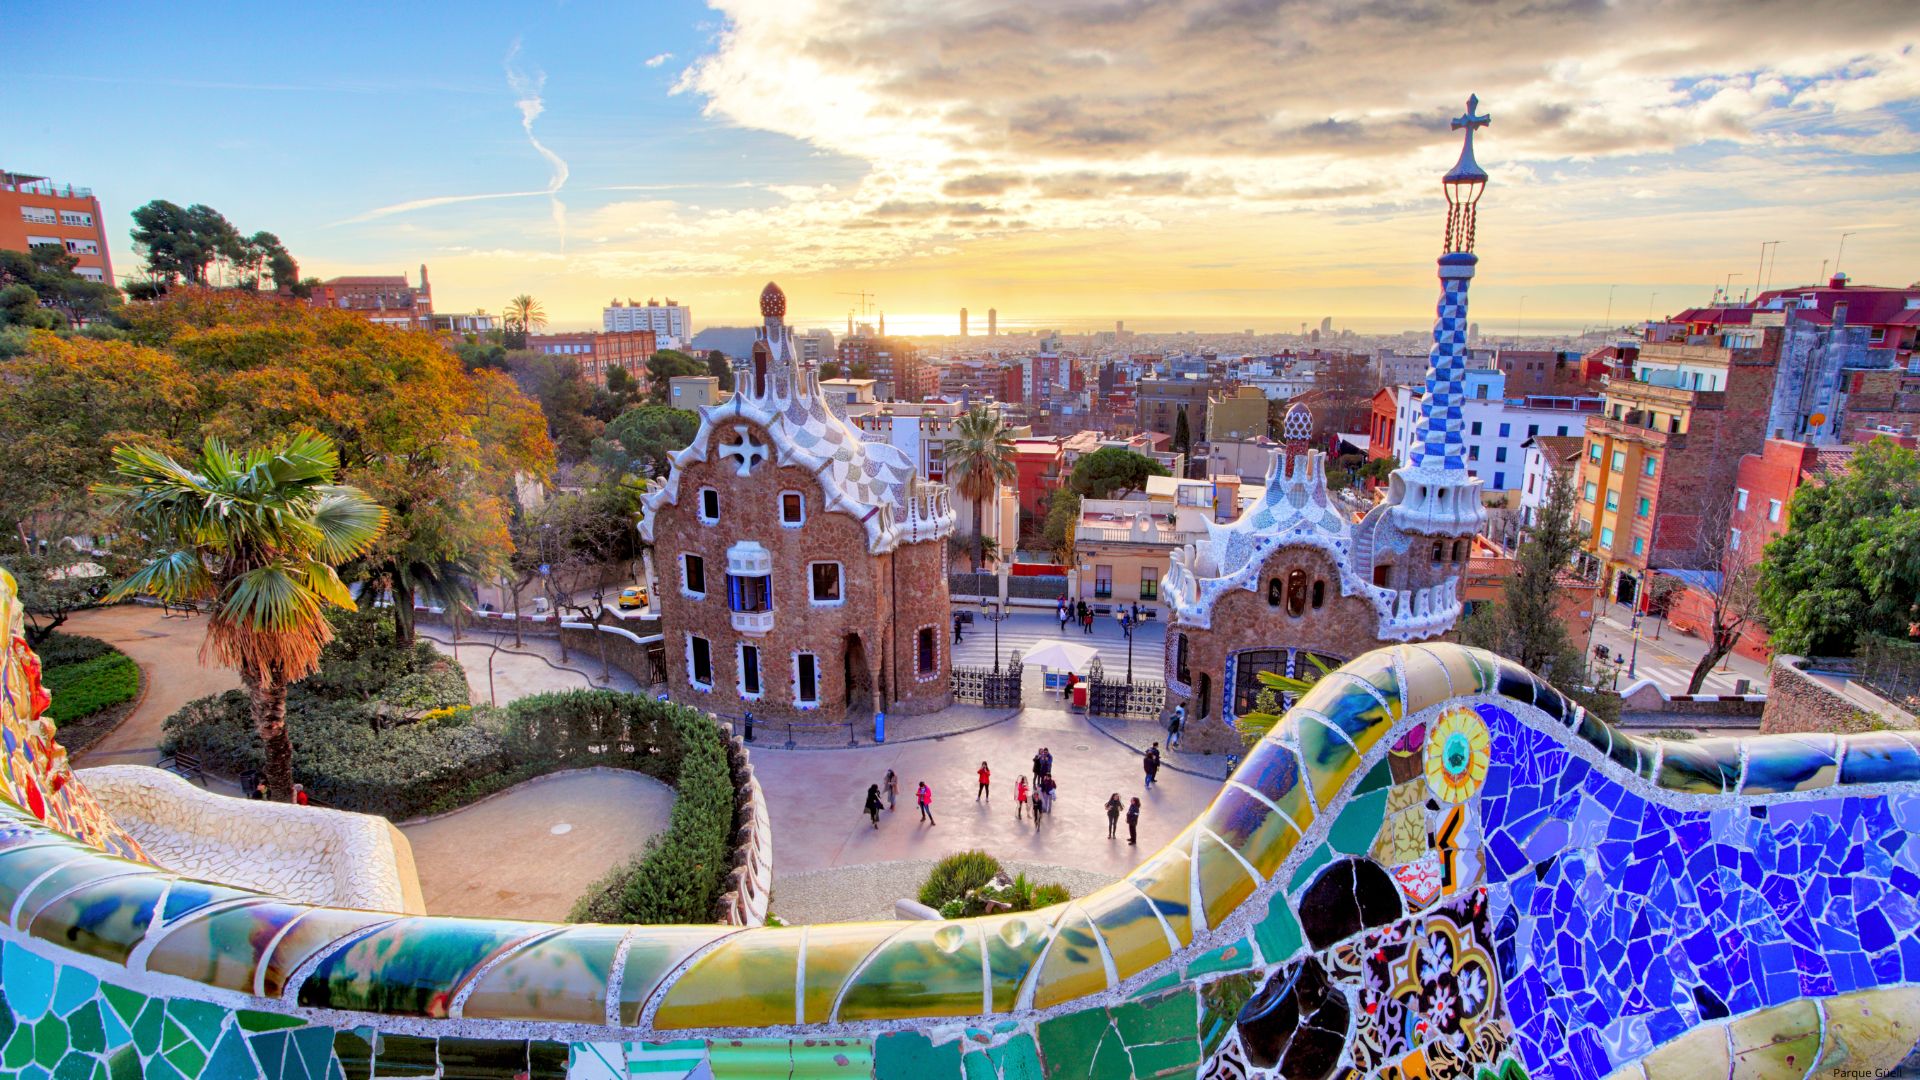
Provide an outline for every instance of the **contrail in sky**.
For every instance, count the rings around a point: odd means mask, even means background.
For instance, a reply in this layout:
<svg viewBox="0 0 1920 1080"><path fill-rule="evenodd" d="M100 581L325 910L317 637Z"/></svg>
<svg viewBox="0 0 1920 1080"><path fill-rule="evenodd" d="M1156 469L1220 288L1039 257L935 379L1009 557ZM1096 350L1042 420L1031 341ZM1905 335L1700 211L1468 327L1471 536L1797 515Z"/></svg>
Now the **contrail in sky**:
<svg viewBox="0 0 1920 1080"><path fill-rule="evenodd" d="M530 75L520 69L515 62L521 49L521 40L517 36L513 41L504 61L508 84L517 96L516 104L521 114L523 128L530 144L549 164L551 172L546 191L549 197L552 215L560 237L561 251L565 250L567 235L567 207L558 194L568 180L570 170L566 161L543 144L534 134L534 121L545 111L541 94L545 79L544 72L537 71Z"/></svg>

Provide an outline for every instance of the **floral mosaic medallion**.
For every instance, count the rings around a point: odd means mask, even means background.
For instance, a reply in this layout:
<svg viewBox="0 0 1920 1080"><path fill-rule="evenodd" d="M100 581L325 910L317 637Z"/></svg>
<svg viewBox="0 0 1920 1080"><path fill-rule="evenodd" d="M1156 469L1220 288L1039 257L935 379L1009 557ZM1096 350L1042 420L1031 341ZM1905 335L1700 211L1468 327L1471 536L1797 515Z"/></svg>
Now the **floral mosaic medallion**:
<svg viewBox="0 0 1920 1080"><path fill-rule="evenodd" d="M1478 791L1486 778L1491 754L1491 737L1483 720L1472 708L1460 707L1446 710L1434 724L1426 739L1425 772L1429 787L1436 797L1448 803L1464 803Z"/></svg>

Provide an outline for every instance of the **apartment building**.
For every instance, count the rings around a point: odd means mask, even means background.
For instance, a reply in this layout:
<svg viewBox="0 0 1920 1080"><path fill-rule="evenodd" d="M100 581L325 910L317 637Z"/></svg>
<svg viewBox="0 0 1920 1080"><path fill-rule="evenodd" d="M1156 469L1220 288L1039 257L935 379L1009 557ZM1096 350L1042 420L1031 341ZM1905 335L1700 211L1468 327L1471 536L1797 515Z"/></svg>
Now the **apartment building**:
<svg viewBox="0 0 1920 1080"><path fill-rule="evenodd" d="M636 379L643 379L648 361L657 350L655 333L649 329L623 332L586 332L528 335L527 349L551 355L566 356L576 361L583 377L599 386L606 386L608 374L615 368L623 369Z"/></svg>
<svg viewBox="0 0 1920 1080"><path fill-rule="evenodd" d="M419 286L412 286L405 275L348 276L336 278L316 284L306 302L312 307L348 310L376 324L411 330L430 330L434 328L430 285L426 265L421 264Z"/></svg>
<svg viewBox="0 0 1920 1080"><path fill-rule="evenodd" d="M842 340L838 346L839 363L844 373L873 379L876 384L876 394L880 400L918 403L936 394L937 373L921 358L917 346L906 340L861 334Z"/></svg>
<svg viewBox="0 0 1920 1080"><path fill-rule="evenodd" d="M1214 397L1226 391L1230 385L1223 377L1143 377L1134 384L1138 429L1172 435L1176 430L1179 413L1186 412L1190 436L1196 441L1204 439L1210 403Z"/></svg>
<svg viewBox="0 0 1920 1080"><path fill-rule="evenodd" d="M1523 484L1525 440L1542 435L1564 436L1580 434L1588 417L1599 413L1602 405L1599 397L1529 395L1509 398L1506 393L1505 374L1495 368L1465 371L1464 378L1468 398L1462 406L1468 475L1482 480L1482 495L1491 500L1503 494L1511 501L1517 498ZM1425 391L1423 386L1403 385L1385 389L1394 397L1394 413L1387 432L1392 438L1392 457L1407 462L1415 423ZM1382 428L1376 403L1374 427Z"/></svg>
<svg viewBox="0 0 1920 1080"><path fill-rule="evenodd" d="M1697 561L1698 529L1713 500L1730 497L1741 456L1761 449L1773 398L1783 331L1778 327L1721 334L1710 343L1648 342L1643 347L1632 379L1609 379L1603 395L1603 414L1587 418L1577 511L1589 550L1605 575L1608 595L1619 602L1645 605L1644 581L1651 567L1686 567Z"/></svg>
<svg viewBox="0 0 1920 1080"><path fill-rule="evenodd" d="M630 299L624 302L615 299L603 311L603 331L610 333L653 331L658 348L685 349L692 337L690 308L669 298L662 303L651 298L643 304Z"/></svg>
<svg viewBox="0 0 1920 1080"><path fill-rule="evenodd" d="M55 183L46 177L0 169L0 249L27 251L36 246L49 245L58 247L76 259L75 274L94 282L114 283L103 210L90 188Z"/></svg>

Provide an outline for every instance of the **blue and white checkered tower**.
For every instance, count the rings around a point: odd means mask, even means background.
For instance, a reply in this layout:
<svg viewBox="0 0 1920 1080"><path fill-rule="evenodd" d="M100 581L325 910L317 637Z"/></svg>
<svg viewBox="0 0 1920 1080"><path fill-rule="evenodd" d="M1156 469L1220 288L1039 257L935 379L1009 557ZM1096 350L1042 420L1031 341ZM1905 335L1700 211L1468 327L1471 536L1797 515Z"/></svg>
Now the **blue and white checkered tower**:
<svg viewBox="0 0 1920 1080"><path fill-rule="evenodd" d="M1459 160L1442 181L1449 208L1444 251L1437 264L1441 286L1423 398L1411 437L1408 461L1391 475L1389 496L1394 524L1404 532L1432 536L1472 536L1485 520L1479 492L1481 480L1469 475L1464 436L1465 378L1467 363L1468 291L1478 258L1473 253L1476 206L1488 178L1473 158L1473 131L1490 124L1490 117L1476 113L1478 96L1469 96L1466 114L1451 121L1453 129L1464 129L1464 144Z"/></svg>

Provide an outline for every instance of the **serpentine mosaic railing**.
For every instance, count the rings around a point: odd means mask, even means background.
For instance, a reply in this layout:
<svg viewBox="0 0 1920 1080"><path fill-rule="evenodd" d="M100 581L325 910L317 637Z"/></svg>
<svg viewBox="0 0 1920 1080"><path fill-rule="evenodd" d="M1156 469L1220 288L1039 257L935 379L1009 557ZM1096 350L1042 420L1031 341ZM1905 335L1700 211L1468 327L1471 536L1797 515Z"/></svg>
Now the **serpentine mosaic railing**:
<svg viewBox="0 0 1920 1080"><path fill-rule="evenodd" d="M1907 733L1661 742L1614 732L1511 663L1456 645L1398 646L1366 654L1323 679L1251 753L1202 817L1122 880L1065 906L954 922L899 922L779 928L569 926L316 908L164 872L95 810L49 737L34 660L16 634L5 668L6 799L0 825L0 1070L24 1080L442 1077L907 1077L1421 1077L1813 1075L1813 1068L1894 1069L1920 1036L1920 738ZM18 631L10 581L2 582L0 606Z"/></svg>

